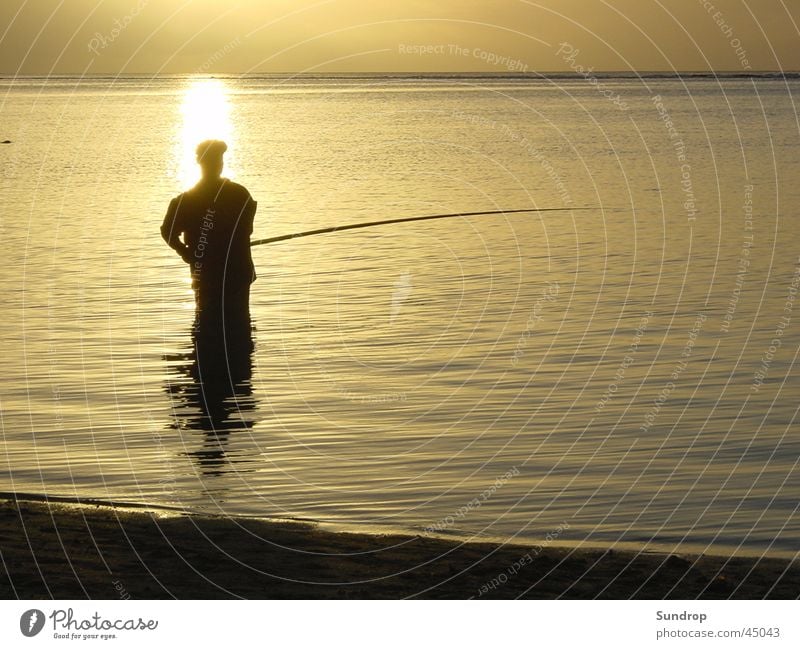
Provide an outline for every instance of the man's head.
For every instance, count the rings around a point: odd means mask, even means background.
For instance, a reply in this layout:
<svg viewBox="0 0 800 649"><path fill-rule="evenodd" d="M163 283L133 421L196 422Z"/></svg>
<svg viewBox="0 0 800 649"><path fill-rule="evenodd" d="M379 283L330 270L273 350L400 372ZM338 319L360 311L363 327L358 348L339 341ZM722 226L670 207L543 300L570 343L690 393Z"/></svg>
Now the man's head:
<svg viewBox="0 0 800 649"><path fill-rule="evenodd" d="M202 142L197 146L196 153L196 159L202 170L203 177L206 178L210 177L215 178L221 175L223 167L223 155L227 149L227 145L222 140L207 140Z"/></svg>

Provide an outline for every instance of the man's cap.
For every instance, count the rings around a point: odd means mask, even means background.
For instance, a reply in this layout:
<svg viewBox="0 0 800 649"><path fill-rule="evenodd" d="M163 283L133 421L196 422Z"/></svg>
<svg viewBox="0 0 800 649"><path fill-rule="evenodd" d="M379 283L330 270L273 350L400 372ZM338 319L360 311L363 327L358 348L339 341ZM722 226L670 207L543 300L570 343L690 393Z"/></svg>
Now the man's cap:
<svg viewBox="0 0 800 649"><path fill-rule="evenodd" d="M196 149L196 155L198 162L202 161L206 157L210 159L221 157L227 150L227 146L225 142L220 140L206 140L199 144Z"/></svg>

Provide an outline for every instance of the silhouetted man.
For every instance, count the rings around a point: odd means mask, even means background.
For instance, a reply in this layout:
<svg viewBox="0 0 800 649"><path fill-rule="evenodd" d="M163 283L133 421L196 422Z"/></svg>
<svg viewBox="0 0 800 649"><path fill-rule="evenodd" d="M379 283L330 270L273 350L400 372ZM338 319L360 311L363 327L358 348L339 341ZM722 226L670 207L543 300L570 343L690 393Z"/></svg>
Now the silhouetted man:
<svg viewBox="0 0 800 649"><path fill-rule="evenodd" d="M243 186L222 177L223 157L228 145L221 141L209 140L201 143L196 149L197 161L202 171L202 178L193 188L172 199L161 227L162 238L190 265L193 288L195 292L198 323L213 321L241 322L249 319L249 297L250 285L256 277L249 244L257 204Z"/></svg>

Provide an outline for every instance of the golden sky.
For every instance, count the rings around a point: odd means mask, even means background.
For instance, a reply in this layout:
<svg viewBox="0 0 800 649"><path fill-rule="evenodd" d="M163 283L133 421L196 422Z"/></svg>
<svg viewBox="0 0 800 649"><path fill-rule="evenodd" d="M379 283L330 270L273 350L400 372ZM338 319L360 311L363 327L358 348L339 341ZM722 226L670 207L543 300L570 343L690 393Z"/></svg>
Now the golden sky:
<svg viewBox="0 0 800 649"><path fill-rule="evenodd" d="M114 73L401 72L444 72L569 71L579 65L597 71L800 70L800 0L237 0L1 0L0 5L0 74Z"/></svg>

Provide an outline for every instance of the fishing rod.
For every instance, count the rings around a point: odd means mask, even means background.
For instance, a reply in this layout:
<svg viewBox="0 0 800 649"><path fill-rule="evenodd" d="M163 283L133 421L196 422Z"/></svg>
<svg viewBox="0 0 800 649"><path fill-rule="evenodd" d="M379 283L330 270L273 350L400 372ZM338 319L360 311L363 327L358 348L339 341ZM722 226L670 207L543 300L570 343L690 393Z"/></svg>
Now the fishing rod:
<svg viewBox="0 0 800 649"><path fill-rule="evenodd" d="M460 217L490 215L563 211L591 210L596 208L588 207L565 208L540 208L505 210L466 212L410 217L334 226L255 240L250 243L251 247L304 237L343 231L392 224L439 219Z"/></svg>

